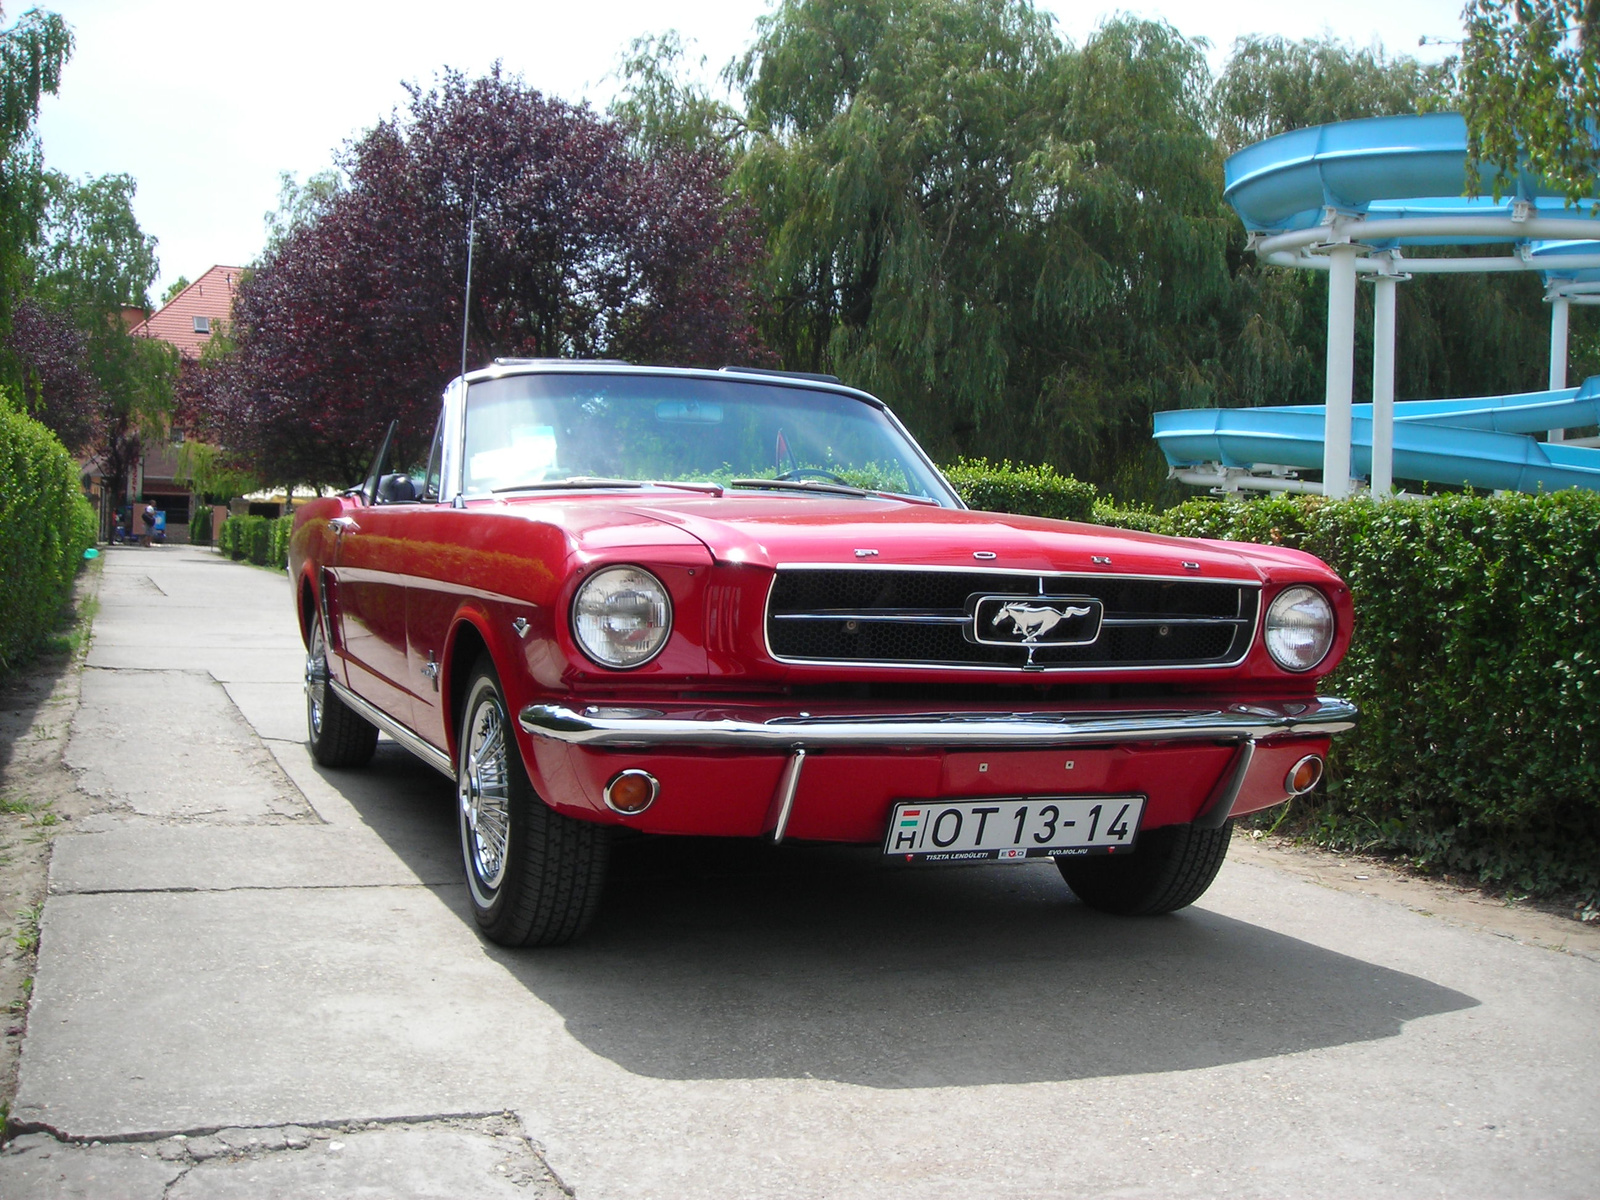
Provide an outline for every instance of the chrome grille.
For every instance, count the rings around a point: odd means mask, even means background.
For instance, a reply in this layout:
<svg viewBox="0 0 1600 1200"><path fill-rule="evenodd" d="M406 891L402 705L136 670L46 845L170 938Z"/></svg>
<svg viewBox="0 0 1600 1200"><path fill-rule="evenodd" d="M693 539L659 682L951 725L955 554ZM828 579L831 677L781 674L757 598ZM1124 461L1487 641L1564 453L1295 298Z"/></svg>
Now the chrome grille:
<svg viewBox="0 0 1600 1200"><path fill-rule="evenodd" d="M779 568L768 601L767 636L774 657L785 661L859 663L1030 669L1073 669L1224 665L1242 660L1253 636L1259 601L1259 586L1243 582L1088 575L862 568L805 568ZM971 606L977 597L1000 594L1025 597L1070 595L1097 598L1105 607L1100 637L1088 645L1040 646L978 644L971 639Z"/></svg>

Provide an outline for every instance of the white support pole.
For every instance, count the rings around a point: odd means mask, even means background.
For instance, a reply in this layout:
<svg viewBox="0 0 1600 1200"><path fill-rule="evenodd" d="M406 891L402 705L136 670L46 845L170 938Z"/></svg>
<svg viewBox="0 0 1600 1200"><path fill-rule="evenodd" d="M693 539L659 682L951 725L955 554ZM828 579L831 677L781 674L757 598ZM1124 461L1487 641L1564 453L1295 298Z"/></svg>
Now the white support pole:
<svg viewBox="0 0 1600 1200"><path fill-rule="evenodd" d="M1396 276L1389 274L1375 275L1372 399L1373 403L1370 490L1373 497L1389 497L1393 488L1394 386L1395 378Z"/></svg>
<svg viewBox="0 0 1600 1200"><path fill-rule="evenodd" d="M1348 497L1350 490L1351 428L1352 416L1356 280L1356 260L1363 248L1347 243L1331 245L1328 254L1330 262L1328 298L1323 485L1324 495L1331 498Z"/></svg>
<svg viewBox="0 0 1600 1200"><path fill-rule="evenodd" d="M1567 386L1570 302L1565 294L1555 293L1551 295L1552 309L1549 372L1549 389L1553 391L1563 389ZM1564 440L1564 430L1549 430L1547 436L1549 442L1558 442Z"/></svg>

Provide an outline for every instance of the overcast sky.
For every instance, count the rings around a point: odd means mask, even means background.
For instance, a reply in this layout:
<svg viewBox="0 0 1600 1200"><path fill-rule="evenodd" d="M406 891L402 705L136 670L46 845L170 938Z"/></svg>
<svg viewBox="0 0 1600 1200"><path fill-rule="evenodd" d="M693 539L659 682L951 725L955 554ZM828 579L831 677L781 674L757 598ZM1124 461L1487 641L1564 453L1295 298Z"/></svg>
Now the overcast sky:
<svg viewBox="0 0 1600 1200"><path fill-rule="evenodd" d="M541 0L286 0L245 4L158 0L38 0L68 19L78 42L57 98L46 98L39 125L48 165L73 175L125 172L138 179L137 213L145 231L158 237L162 272L151 298L180 275L193 279L213 264L246 265L263 246L263 214L276 207L280 170L303 178L330 165L337 148L403 103L402 81L432 82L442 66L479 74L497 59L539 90L603 107L616 86L607 77L634 36L676 29L707 57L711 75L746 46L769 0L609 0L603 3ZM1435 60L1454 47L1418 46L1419 38L1459 40L1461 0L1347 0L1337 5L1265 5L1256 0L1162 0L1127 5L1123 11L1166 18L1185 34L1210 40L1215 67L1236 36L1272 32L1297 38L1329 32L1345 40ZM1037 0L1038 7L1054 13L1063 36L1080 43L1114 5ZM3 22L9 24L26 5L9 0Z"/></svg>

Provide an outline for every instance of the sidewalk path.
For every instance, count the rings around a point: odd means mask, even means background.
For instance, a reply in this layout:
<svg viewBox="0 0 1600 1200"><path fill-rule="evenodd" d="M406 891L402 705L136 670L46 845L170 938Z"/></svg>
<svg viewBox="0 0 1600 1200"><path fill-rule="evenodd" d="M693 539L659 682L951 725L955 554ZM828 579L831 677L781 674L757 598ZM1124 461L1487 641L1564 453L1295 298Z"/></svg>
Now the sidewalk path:
<svg viewBox="0 0 1600 1200"><path fill-rule="evenodd" d="M1600 956L1529 946L1251 863L1231 863L1201 905L1170 919L1117 922L1076 906L1049 866L918 872L881 871L871 851L683 845L624 848L606 908L588 939L564 950L508 952L479 939L463 899L449 783L385 740L365 771L319 770L303 746L302 654L284 576L175 547L110 551L68 759L80 784L113 807L57 841L14 1120L31 1129L0 1157L0 1196L495 1196L603 1198L1185 1196L1589 1196L1600 1176Z"/></svg>

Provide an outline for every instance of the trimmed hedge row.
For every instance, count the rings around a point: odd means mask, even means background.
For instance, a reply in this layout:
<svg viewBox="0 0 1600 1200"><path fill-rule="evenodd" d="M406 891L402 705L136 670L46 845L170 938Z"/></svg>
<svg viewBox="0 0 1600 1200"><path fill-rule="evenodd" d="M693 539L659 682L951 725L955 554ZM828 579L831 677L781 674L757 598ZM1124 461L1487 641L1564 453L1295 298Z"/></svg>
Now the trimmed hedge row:
<svg viewBox="0 0 1600 1200"><path fill-rule="evenodd" d="M259 516L229 516L219 530L217 546L220 551L237 561L249 561L257 565L286 568L289 539L293 522L293 514L287 514L276 519Z"/></svg>
<svg viewBox="0 0 1600 1200"><path fill-rule="evenodd" d="M1092 520L1097 493L1093 485L1062 475L1049 465L1030 466L1014 465L1008 460L995 464L981 458L961 458L955 464L940 468L966 504L977 510L1014 513L1085 522Z"/></svg>
<svg viewBox="0 0 1600 1200"><path fill-rule="evenodd" d="M212 506L197 503L192 513L189 526L189 540L191 545L202 546L210 545L212 534Z"/></svg>
<svg viewBox="0 0 1600 1200"><path fill-rule="evenodd" d="M95 512L81 494L76 466L61 442L43 425L14 409L8 395L0 392L0 563L6 564L5 603L0 606L0 670L27 658L61 620L86 549L96 542Z"/></svg>
<svg viewBox="0 0 1600 1200"><path fill-rule="evenodd" d="M1306 496L1237 501L1193 500L1160 514L1100 509L1102 520L1154 532L1291 546L1316 554L1341 574L1353 590L1358 622L1350 652L1325 689L1353 699L1363 711L1359 729L1335 740L1326 787L1295 806L1300 830L1336 847L1396 850L1427 867L1470 873L1481 880L1530 892L1600 891L1600 566L1600 493L1569 491L1544 496L1444 496L1418 501L1325 500Z"/></svg>

